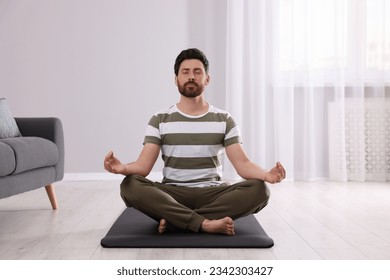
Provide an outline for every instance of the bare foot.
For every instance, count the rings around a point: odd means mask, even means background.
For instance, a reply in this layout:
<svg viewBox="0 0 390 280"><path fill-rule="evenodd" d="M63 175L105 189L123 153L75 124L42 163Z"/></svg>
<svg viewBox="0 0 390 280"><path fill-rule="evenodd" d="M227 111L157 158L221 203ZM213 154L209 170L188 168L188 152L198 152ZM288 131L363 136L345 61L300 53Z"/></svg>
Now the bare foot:
<svg viewBox="0 0 390 280"><path fill-rule="evenodd" d="M202 224L201 226L201 230L208 233L220 233L228 235L233 235L235 234L234 229L234 224L233 220L229 217L226 217L221 219L215 220L211 220L205 219Z"/></svg>
<svg viewBox="0 0 390 280"><path fill-rule="evenodd" d="M166 229L166 224L167 224L165 219L161 219L159 224L158 231L160 234L164 233Z"/></svg>

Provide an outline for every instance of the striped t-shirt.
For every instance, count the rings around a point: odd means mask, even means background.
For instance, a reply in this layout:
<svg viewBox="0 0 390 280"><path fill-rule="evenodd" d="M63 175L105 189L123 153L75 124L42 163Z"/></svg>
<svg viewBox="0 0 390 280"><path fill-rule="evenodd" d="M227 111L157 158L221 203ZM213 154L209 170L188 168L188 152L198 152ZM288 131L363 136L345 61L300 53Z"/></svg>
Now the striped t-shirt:
<svg viewBox="0 0 390 280"><path fill-rule="evenodd" d="M224 148L232 144L241 142L241 137L238 127L232 118L227 112L210 105L207 113L199 116L194 116L188 115L182 112L174 105L169 108L156 113L151 119L147 127L145 136L144 143L153 143L161 146L162 158L164 162L163 175L163 183L182 186L201 187L217 185L221 184L222 170L222 164Z"/></svg>

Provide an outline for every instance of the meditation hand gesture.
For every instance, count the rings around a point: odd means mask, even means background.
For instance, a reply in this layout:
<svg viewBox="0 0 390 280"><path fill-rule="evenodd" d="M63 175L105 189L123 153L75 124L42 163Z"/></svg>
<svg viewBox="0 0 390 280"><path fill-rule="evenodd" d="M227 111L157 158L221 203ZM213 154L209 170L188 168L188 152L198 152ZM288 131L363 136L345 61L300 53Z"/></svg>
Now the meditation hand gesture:
<svg viewBox="0 0 390 280"><path fill-rule="evenodd" d="M270 171L266 173L265 177L265 181L273 184L274 183L278 183L282 181L286 176L286 172L284 168L281 164L280 162L277 162L275 167L273 167Z"/></svg>
<svg viewBox="0 0 390 280"><path fill-rule="evenodd" d="M109 172L116 174L123 174L125 171L125 165L120 162L114 155L112 151L110 151L106 156L104 160L104 168Z"/></svg>

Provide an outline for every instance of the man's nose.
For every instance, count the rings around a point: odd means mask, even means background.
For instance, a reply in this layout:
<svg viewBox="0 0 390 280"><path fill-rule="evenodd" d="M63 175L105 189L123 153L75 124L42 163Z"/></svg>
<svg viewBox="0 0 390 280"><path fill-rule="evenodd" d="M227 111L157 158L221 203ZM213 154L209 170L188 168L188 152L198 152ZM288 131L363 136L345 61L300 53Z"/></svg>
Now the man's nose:
<svg viewBox="0 0 390 280"><path fill-rule="evenodd" d="M189 81L194 81L195 80L192 74L191 76L190 74Z"/></svg>

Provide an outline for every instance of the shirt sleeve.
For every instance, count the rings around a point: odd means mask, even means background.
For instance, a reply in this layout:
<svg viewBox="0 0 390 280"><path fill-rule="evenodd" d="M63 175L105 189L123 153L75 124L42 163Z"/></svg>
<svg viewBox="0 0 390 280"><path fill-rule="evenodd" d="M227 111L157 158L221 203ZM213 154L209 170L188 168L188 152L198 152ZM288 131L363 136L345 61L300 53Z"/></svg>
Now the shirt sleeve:
<svg viewBox="0 0 390 280"><path fill-rule="evenodd" d="M230 145L238 143L242 143L241 135L240 130L238 126L235 122L233 118L229 115L227 116L226 125L226 129L224 141L223 145L226 147Z"/></svg>
<svg viewBox="0 0 390 280"><path fill-rule="evenodd" d="M147 126L146 130L143 144L152 143L160 146L162 145L160 132L159 129L159 121L157 116L155 114L150 120Z"/></svg>

